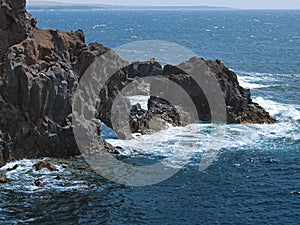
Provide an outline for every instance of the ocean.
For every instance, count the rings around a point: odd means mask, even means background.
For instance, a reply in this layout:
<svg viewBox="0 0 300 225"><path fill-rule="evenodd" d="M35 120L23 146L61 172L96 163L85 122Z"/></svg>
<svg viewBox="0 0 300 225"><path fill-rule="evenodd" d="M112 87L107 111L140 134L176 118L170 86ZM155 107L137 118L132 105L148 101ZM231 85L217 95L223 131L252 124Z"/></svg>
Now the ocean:
<svg viewBox="0 0 300 225"><path fill-rule="evenodd" d="M155 40L175 43L188 49L204 59L220 59L227 66L238 74L238 78L242 86L251 89L253 100L265 108L279 122L271 125L226 124L224 135L215 160L205 171L199 171L199 164L216 124L199 122L182 128L173 127L152 135L137 136L131 141L118 140L111 130L105 127L102 136L115 146L120 146L127 150L118 159L137 165L150 165L174 154L174 149L178 150L172 159L182 164L182 169L175 175L164 181L150 186L133 187L112 182L98 174L80 157L68 160L58 159L48 159L59 168L59 171L34 171L32 166L37 160L26 159L16 162L22 166L13 171L5 173L12 182L0 186L1 193L0 210L0 224L131 224L263 224L298 224L300 220L300 52L300 11L294 10L154 10L120 10L115 9L85 11L55 10L49 11L35 10L29 11L38 21L38 27L72 31L82 28L86 36L86 42L98 42L113 49L121 45L136 41ZM32 184L38 177L46 183L44 188L36 187ZM180 150L193 153L189 160L184 161ZM147 99L137 96L131 100L145 105ZM0 174L17 163L13 162L0 169Z"/></svg>

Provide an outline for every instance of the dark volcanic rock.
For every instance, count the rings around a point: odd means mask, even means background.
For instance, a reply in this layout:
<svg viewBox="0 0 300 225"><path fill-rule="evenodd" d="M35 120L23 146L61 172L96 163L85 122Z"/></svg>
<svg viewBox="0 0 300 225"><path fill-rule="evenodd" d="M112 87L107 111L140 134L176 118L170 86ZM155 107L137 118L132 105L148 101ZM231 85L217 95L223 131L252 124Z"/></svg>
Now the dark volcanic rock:
<svg viewBox="0 0 300 225"><path fill-rule="evenodd" d="M219 60L212 61L195 57L177 66L167 65L161 71L159 64L153 61L133 63L127 67L129 75L138 79L133 81L126 77L126 67L123 72L122 79L118 76L109 81L101 96L103 104L99 107L100 119L110 126L115 128L111 123L111 107L107 107L113 104L115 98L126 85L130 86L129 90L125 90L126 95L135 94L135 90L130 93L130 90L135 89L138 83L139 77L144 78L143 81L147 83L147 77L151 77L150 98L148 104L148 110L141 109L140 105L136 105L131 108L129 119L130 131L134 133L138 132L143 134L150 133L163 129L169 124L180 126L189 124L197 120L208 121L214 120L219 121L237 123L272 123L277 122L265 110L256 103L252 102L250 90L244 88L240 86L236 74L223 65ZM124 98L120 105L126 106L118 110L123 117L123 121L127 120L126 116L128 113L128 103ZM129 131L125 129L121 129L118 136L122 138L128 139L129 135ZM190 75L191 71L200 69L205 69L202 73L197 70L197 80ZM119 127L126 127L126 122L121 122ZM218 105L218 107L213 107L209 104ZM210 104L207 97L209 97L211 102ZM207 71L208 75L204 75ZM218 98L211 96L219 96Z"/></svg>
<svg viewBox="0 0 300 225"><path fill-rule="evenodd" d="M253 102L251 98L251 93L249 89L245 89L239 85L237 76L234 72L230 70L219 60L214 61L208 60L206 63L214 74L216 74L216 77L219 83L224 95L225 103L227 107L227 118L228 122L239 123L259 123L257 124L266 123L274 123L277 121L268 114L264 108Z"/></svg>
<svg viewBox="0 0 300 225"><path fill-rule="evenodd" d="M18 164L15 165L11 168L9 168L5 171L9 171L7 172L15 170L21 166Z"/></svg>
<svg viewBox="0 0 300 225"><path fill-rule="evenodd" d="M1 20L0 27L0 65L3 61L6 53L9 47L13 45L18 43L23 40L27 37L29 33L31 28L30 23L30 15L26 12L25 8L26 0L0 0L0 22Z"/></svg>
<svg viewBox="0 0 300 225"><path fill-rule="evenodd" d="M3 166L6 162L22 158L59 157L68 157L80 154L79 148L75 140L73 132L78 123L72 120L72 112L73 96L80 80L91 65L96 61L97 57L110 52L108 48L96 43L86 45L84 35L81 30L74 32L64 32L56 30L44 30L36 28L37 20L31 19L25 8L25 0L0 0L0 147L0 166ZM205 61L197 57L177 66L168 65L164 68L153 59L146 62L136 62L128 66L123 59L118 61L113 55L112 65L117 68L120 64L122 69L114 70L114 74L105 83L95 98L97 102L96 109L90 111L89 119L96 117L114 129L120 138L130 139L131 131L145 133L152 132L163 128L169 123L176 125L184 125L195 120L197 113L200 120L212 120L211 110L212 106L208 104L207 96L200 86L210 89L212 95L216 93L214 89L221 89L224 101L226 118L219 120L240 123L271 123L275 122L264 109L257 104L252 102L250 91L241 87L238 82L236 74L228 69L219 61ZM136 77L144 77L163 75L154 79L151 84L151 94L160 98L150 98L147 112L143 111L137 106L131 110L129 100L119 93L129 84L138 85L138 82L133 83ZM217 80L220 87L212 87L208 79L202 79L201 85L189 76L189 71L195 69L198 65L205 63L213 77ZM98 136L95 142L86 144L96 145L96 149L111 152L117 152L114 148ZM99 86L98 81L104 79L105 75L101 73L87 89ZM82 132L81 141L83 147L90 134L88 128ZM179 98L184 92L192 99L189 103L186 98ZM85 101L81 106L90 108L90 101ZM170 81L182 88L170 87ZM96 122L97 131L101 130L100 122ZM197 110L189 108L193 104ZM144 92L142 89L132 93ZM148 92L146 85L145 94Z"/></svg>
<svg viewBox="0 0 300 225"><path fill-rule="evenodd" d="M211 108L207 99L207 95L216 95L217 91L213 88L220 88L223 96L226 109L226 116L224 117L226 122L239 123L272 123L277 122L262 107L252 101L251 97L251 93L249 89L245 89L239 85L237 75L218 60L214 61L209 60L205 61L202 59L194 57L188 61L179 65L178 67L167 66L164 77L158 77L152 81L151 88L151 95L159 92L169 96L173 95L175 90L169 90L169 86L166 82L174 82L188 94L192 100L197 110L199 120L208 121L212 120L211 113ZM189 75L189 70L192 71L198 65L204 64L205 63L210 75L206 77L204 76L199 79L200 83L195 81L193 77ZM216 78L219 87L214 87L210 83L211 76ZM200 86L204 87L208 85L210 84L208 88L209 92L205 93ZM184 74L180 73L185 70ZM199 76L203 76L200 73Z"/></svg>
<svg viewBox="0 0 300 225"><path fill-rule="evenodd" d="M40 180L42 179L37 179L34 181L34 185L38 187L44 187L44 183Z"/></svg>
<svg viewBox="0 0 300 225"><path fill-rule="evenodd" d="M58 170L55 165L54 165L50 163L45 161L46 162L39 162L32 166L34 167L36 171L39 171L43 169L48 169L50 171L56 171Z"/></svg>
<svg viewBox="0 0 300 225"><path fill-rule="evenodd" d="M139 104L132 106L132 108L131 113L129 119L130 117L130 128L132 133L150 134L161 130L165 129L168 125L166 121L162 119L160 115L153 114L145 110L141 109Z"/></svg>
<svg viewBox="0 0 300 225"><path fill-rule="evenodd" d="M107 52L108 48L96 43L85 45L84 35L81 30L74 32L65 32L54 30L44 30L35 28L35 23L31 23L29 15L25 9L25 0L1 0L0 11L1 22L0 37L0 159L0 166L9 161L24 158L57 157L67 157L80 154L72 129L72 98L81 77L89 66L94 62L97 57ZM102 141L102 148L113 152L112 146L107 145Z"/></svg>
<svg viewBox="0 0 300 225"><path fill-rule="evenodd" d="M187 114L181 107L175 106L170 103L166 100L152 95L148 101L148 110L143 110L139 104L132 106L130 116L130 124L131 132L133 133L150 134L161 130L165 128L170 124L177 126L183 126L191 123L192 122L190 117L185 114Z"/></svg>
<svg viewBox="0 0 300 225"><path fill-rule="evenodd" d="M151 76L162 75L163 73L163 69L161 65L153 59L150 60L145 62L135 62L129 65L128 68L128 77L130 78L141 77L139 78Z"/></svg>
<svg viewBox="0 0 300 225"><path fill-rule="evenodd" d="M10 181L6 178L7 177L2 174L0 174L0 184L4 184L9 182Z"/></svg>
<svg viewBox="0 0 300 225"><path fill-rule="evenodd" d="M175 66L168 64L164 66L163 73L165 75L174 75L183 74L187 74L186 72L179 68Z"/></svg>
<svg viewBox="0 0 300 225"><path fill-rule="evenodd" d="M186 125L197 120L208 121L212 121L212 113L214 113L214 120L219 121L237 123L272 123L277 122L262 107L252 101L250 90L240 86L236 74L218 60L214 61L209 60L207 61L195 57L177 66L165 65L163 72L164 75L153 78L151 82L150 95L155 97L150 98L148 104L148 110L141 109L139 104L131 108L130 123L132 132L147 133L151 133L162 129L167 126L167 123L176 126ZM217 101L213 100L221 99L224 103L219 106L214 108L220 111L212 112L213 107L209 104L208 97L210 98L211 104L218 105ZM196 69L197 78L191 76L191 72ZM171 98L172 102L165 100ZM219 95L219 98L211 97ZM188 98L184 97L187 93Z"/></svg>

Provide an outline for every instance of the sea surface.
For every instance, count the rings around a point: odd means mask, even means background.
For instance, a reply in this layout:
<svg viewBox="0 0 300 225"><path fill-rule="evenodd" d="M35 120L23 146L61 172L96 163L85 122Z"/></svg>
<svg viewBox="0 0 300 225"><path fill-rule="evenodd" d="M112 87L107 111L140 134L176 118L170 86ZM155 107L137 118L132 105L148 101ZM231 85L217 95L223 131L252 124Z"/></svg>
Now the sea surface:
<svg viewBox="0 0 300 225"><path fill-rule="evenodd" d="M80 28L84 30L87 42L99 42L113 49L121 45L135 41L157 40L175 43L184 47L206 59L221 59L226 65L237 73L241 86L251 89L253 100L265 107L279 122L272 125L247 125L225 124L225 131L214 162L205 171L199 171L199 164L217 124L200 122L181 128L172 127L153 135L142 136L136 135L135 139L128 141L119 141L107 127L101 135L114 145L127 149L120 158L127 162L142 165L148 165L175 154L173 160L182 161L181 151L194 153L189 160L181 162L183 167L176 175L162 182L149 186L133 187L112 182L94 172L92 168L80 157L68 160L58 159L48 159L60 169L55 172L43 171L35 172L31 166L38 160L23 160L11 163L0 169L12 182L0 186L0 224L143 224L299 224L300 218L300 22L300 11L232 10L114 10L75 11L61 10L52 11L32 10L31 14L38 19L38 27L71 31ZM39 178L45 183L45 187L35 187L32 182ZM131 101L145 104L146 98L137 96ZM21 166L15 170L7 173L6 168L12 167L17 163Z"/></svg>

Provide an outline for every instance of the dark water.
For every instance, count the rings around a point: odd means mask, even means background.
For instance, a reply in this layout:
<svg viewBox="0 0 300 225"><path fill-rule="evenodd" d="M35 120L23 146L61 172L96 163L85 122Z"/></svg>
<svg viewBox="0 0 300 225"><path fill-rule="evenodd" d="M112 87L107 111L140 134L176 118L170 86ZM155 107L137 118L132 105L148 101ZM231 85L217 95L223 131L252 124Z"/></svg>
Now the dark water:
<svg viewBox="0 0 300 225"><path fill-rule="evenodd" d="M124 156L126 161L144 164L162 157L168 157L174 144L174 139L179 138L197 143L193 148L189 149L194 155L179 173L165 181L151 186L131 187L110 182L96 173L81 159L64 160L50 159L60 170L56 172L36 172L32 170L33 160L25 160L18 162L21 166L15 171L4 172L6 168L11 167L16 163L10 164L1 169L11 180L10 184L0 186L1 193L0 204L0 224L17 224L21 223L40 224L231 224L298 224L300 220L300 107L299 99L300 79L300 11L180 11L144 10L138 11L126 10L89 11L73 11L32 11L33 16L37 17L39 27L72 30L83 28L88 42L96 41L113 48L132 41L153 39L173 42L182 45L205 58L220 59L231 68L236 71L243 86L251 88L254 100L266 108L280 122L273 125L226 125L226 130L217 158L207 170L200 172L198 168L204 149L202 145L209 135L205 130L215 124L195 124L182 129L183 133L171 129L152 136L149 140L142 137L132 141L117 141L112 134L105 130L104 136L113 144L136 150L142 153L135 155L128 154ZM36 178L41 178L46 185L43 189L32 186ZM54 179L58 174L62 180Z"/></svg>

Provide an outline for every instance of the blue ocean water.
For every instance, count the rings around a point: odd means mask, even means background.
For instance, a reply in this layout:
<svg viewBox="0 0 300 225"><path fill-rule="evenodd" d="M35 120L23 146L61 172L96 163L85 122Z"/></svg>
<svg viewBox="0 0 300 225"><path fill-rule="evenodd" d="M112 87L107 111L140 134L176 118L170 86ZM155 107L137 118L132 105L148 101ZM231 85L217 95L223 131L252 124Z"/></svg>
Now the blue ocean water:
<svg viewBox="0 0 300 225"><path fill-rule="evenodd" d="M178 174L165 181L151 186L131 187L117 184L109 181L94 172L80 159L66 160L50 159L61 169L57 172L35 172L32 168L33 160L23 160L19 162L22 166L16 170L5 174L15 183L1 186L0 224L17 224L22 222L36 224L262 224L298 224L300 220L300 51L300 11L232 10L118 10L66 11L31 11L32 15L38 18L38 27L65 30L76 30L81 27L86 35L86 42L98 42L112 48L134 41L149 40L159 40L177 43L187 48L206 59L221 59L224 63L238 74L241 85L251 89L253 99L267 109L280 122L272 125L226 125L226 132L216 159L208 169L202 172L197 169L209 134L205 131L215 124L194 124L184 128L171 128L153 136L139 137L131 141L122 141L115 139L113 134L106 130L105 137L113 144L118 145L130 150L138 150L139 154L122 156L128 162L148 163L170 155L174 146L183 148L187 146L177 146L175 140L179 139L195 143L189 150L195 154ZM45 179L46 188L35 188L32 183L37 178ZM13 165L13 162L0 170L0 172ZM64 179L58 181L54 178L58 175Z"/></svg>

